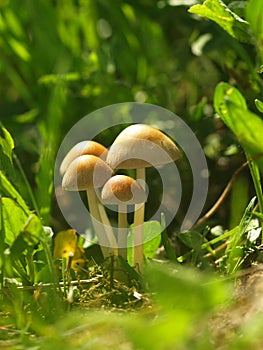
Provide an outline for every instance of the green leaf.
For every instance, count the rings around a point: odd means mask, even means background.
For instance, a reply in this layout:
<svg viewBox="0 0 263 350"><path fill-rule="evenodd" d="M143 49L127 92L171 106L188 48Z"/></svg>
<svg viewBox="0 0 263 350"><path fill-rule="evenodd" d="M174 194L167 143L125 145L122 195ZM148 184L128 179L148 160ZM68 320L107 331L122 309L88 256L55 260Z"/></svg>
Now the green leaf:
<svg viewBox="0 0 263 350"><path fill-rule="evenodd" d="M161 220L162 234L161 232L162 245L163 245L168 259L173 261L177 262L177 259L174 248L172 246L166 230L166 222L164 213L161 213Z"/></svg>
<svg viewBox="0 0 263 350"><path fill-rule="evenodd" d="M258 99L255 99L255 104L259 112L263 113L263 102Z"/></svg>
<svg viewBox="0 0 263 350"><path fill-rule="evenodd" d="M196 265L202 249L202 245L204 241L204 237L198 232L194 231L185 231L187 232L182 232L177 234L176 237L183 243L192 250L192 256L191 261L193 265Z"/></svg>
<svg viewBox="0 0 263 350"><path fill-rule="evenodd" d="M242 218L240 222L239 226L242 232L245 233L247 230L251 221L254 208L255 208L256 197L255 197L253 198L252 198L246 209Z"/></svg>
<svg viewBox="0 0 263 350"><path fill-rule="evenodd" d="M143 228L144 226L144 255L146 259L152 259L156 253L156 252L160 245L161 241L161 236L162 228L161 224L157 221L153 220L154 221L149 221L144 223ZM131 225L130 229L131 229L130 233L128 237L128 250L127 248L128 261L131 265L132 263L132 257L133 235L133 225Z"/></svg>
<svg viewBox="0 0 263 350"><path fill-rule="evenodd" d="M190 13L194 13L200 16L205 17L215 22L219 25L229 34L236 39L242 42L246 43L250 43L251 41L250 35L248 33L249 27L248 22L243 19L233 12L220 0L206 0L203 4L199 4L192 6L189 10Z"/></svg>
<svg viewBox="0 0 263 350"><path fill-rule="evenodd" d="M175 236L178 238L179 238L182 243L183 243L188 247L195 250L200 250L200 248L203 242L203 237L199 232L191 231L187 231L185 232L179 233Z"/></svg>
<svg viewBox="0 0 263 350"><path fill-rule="evenodd" d="M235 88L231 85L227 83L221 82L216 87L214 95L214 106L216 111L227 126L232 129L234 128L233 122L229 115L227 105L227 101L230 101L234 103L241 108L245 110L247 110L247 106L246 101L242 94L240 93L238 89Z"/></svg>
<svg viewBox="0 0 263 350"><path fill-rule="evenodd" d="M0 172L0 195L2 195L7 197L11 197L16 203L19 206L23 209L24 213L28 215L30 214L30 211L27 206L25 202L21 196L18 192L1 171Z"/></svg>
<svg viewBox="0 0 263 350"><path fill-rule="evenodd" d="M248 3L246 10L246 17L253 31L256 38L258 39L259 43L260 43L263 38L263 4L262 0L249 0Z"/></svg>
<svg viewBox="0 0 263 350"><path fill-rule="evenodd" d="M263 154L263 149L262 137L263 133L263 120L255 114L248 110L244 110L240 108L231 102L229 102L228 107L229 115L233 123L233 131L236 135L241 145L247 150L251 153L251 155L256 157Z"/></svg>
<svg viewBox="0 0 263 350"><path fill-rule="evenodd" d="M5 243L9 245L10 248L24 226L26 222L27 218L27 216L24 211L17 203L14 199L3 197L2 199L1 197L2 215L2 225L4 225L5 239Z"/></svg>
<svg viewBox="0 0 263 350"><path fill-rule="evenodd" d="M18 256L24 252L26 250L33 250L39 243L44 233L43 227L41 223L39 218L34 214L31 214L27 219L27 220L23 227L17 236L11 248L11 253Z"/></svg>
<svg viewBox="0 0 263 350"><path fill-rule="evenodd" d="M27 112L20 114L16 115L14 118L15 121L19 123L29 123L34 122L39 113L39 112L38 108L34 108L32 109L27 111Z"/></svg>
<svg viewBox="0 0 263 350"><path fill-rule="evenodd" d="M215 88L214 103L215 110L228 127L232 130L237 137L238 140L245 150L249 152L256 160L259 167L263 172L263 160L260 156L263 152L263 145L262 141L263 129L263 121L259 116L248 110L243 96L237 89L226 83L221 83Z"/></svg>
<svg viewBox="0 0 263 350"><path fill-rule="evenodd" d="M3 153L7 155L10 161L11 163L12 161L12 152L14 148L14 142L12 137L10 133L3 127L1 127L0 143Z"/></svg>
<svg viewBox="0 0 263 350"><path fill-rule="evenodd" d="M250 201L244 213L237 230L234 233L231 238L229 242L226 250L226 254L228 254L229 253L227 261L227 266L228 273L232 273L236 271L239 267L241 262L244 255L244 250L242 244L242 240L249 227L250 222L251 222L253 211L255 207L256 196Z"/></svg>
<svg viewBox="0 0 263 350"><path fill-rule="evenodd" d="M0 132L0 169L4 170L6 174L7 174L13 177L14 173L12 158L12 154L14 147L14 142L9 132L3 127L1 127Z"/></svg>
<svg viewBox="0 0 263 350"><path fill-rule="evenodd" d="M21 59L26 62L29 62L31 58L31 56L27 48L19 41L12 37L9 37L8 40L8 42L14 53L15 54Z"/></svg>

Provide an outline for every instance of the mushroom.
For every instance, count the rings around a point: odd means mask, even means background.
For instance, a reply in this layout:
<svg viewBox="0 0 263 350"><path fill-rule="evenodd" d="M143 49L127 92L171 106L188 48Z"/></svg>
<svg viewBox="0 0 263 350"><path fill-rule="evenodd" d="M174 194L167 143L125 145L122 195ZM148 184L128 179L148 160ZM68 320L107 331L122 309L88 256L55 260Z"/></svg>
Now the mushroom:
<svg viewBox="0 0 263 350"><path fill-rule="evenodd" d="M103 187L101 194L102 203L107 204L118 205L118 241L119 255L122 256L126 261L127 257L127 229L128 225L127 218L127 205L133 205L146 202L146 193L142 188L137 181L130 177L125 175L115 175L108 180Z"/></svg>
<svg viewBox="0 0 263 350"><path fill-rule="evenodd" d="M180 156L180 151L172 140L159 130L151 126L143 124L133 124L124 129L117 137L114 141L108 153L106 161L110 165L112 169L136 169L136 178L141 180L145 185L146 172L144 168L154 166L160 166L177 160ZM144 220L145 204L135 206L134 221L134 264L137 271L141 272L143 263L143 224Z"/></svg>
<svg viewBox="0 0 263 350"><path fill-rule="evenodd" d="M70 150L66 155L63 160L60 167L60 174L63 176L71 162L78 157L82 155L93 155L99 157L103 160L105 161L107 156L108 151L106 147L105 147L99 143L94 141L89 140L87 141L82 141L78 143L70 149Z"/></svg>
<svg viewBox="0 0 263 350"><path fill-rule="evenodd" d="M117 244L112 230L105 230L105 228L111 226L105 225L103 227L106 232L105 236L100 223L101 218L100 211L100 204L96 193L96 189L103 186L108 179L112 176L113 170L101 159L93 155L81 155L72 161L69 165L64 175L62 182L62 188L67 191L80 191L85 190L87 194L88 203L92 221L94 228L99 240L104 258L108 257L111 254L116 255L114 248Z"/></svg>

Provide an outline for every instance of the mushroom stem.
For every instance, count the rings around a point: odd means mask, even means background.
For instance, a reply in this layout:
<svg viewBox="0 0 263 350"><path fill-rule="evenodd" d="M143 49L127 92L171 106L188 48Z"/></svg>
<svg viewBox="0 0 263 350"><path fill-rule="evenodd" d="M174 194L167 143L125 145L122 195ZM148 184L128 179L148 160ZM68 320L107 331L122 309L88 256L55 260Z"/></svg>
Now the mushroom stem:
<svg viewBox="0 0 263 350"><path fill-rule="evenodd" d="M133 255L133 264L137 272L142 273L143 269L144 255L143 247L144 235L143 229L144 219L145 207L145 203L141 203L139 204L135 204L134 221L134 239L133 246L134 244ZM146 173L145 168L137 168L136 171L136 176L137 180L142 180L142 183L140 183L141 187L145 190L145 185Z"/></svg>
<svg viewBox="0 0 263 350"><path fill-rule="evenodd" d="M100 220L101 220L101 218L98 204L98 200L96 192L94 188L92 187L91 187L86 190L90 214L93 226L96 234L98 238L102 253L104 258L106 258L110 256L111 252L107 238L104 234Z"/></svg>
<svg viewBox="0 0 263 350"><path fill-rule="evenodd" d="M119 204L118 213L118 245L119 255L123 257L123 259L127 260L127 229L128 225L127 218L127 206L124 204L120 205Z"/></svg>
<svg viewBox="0 0 263 350"><path fill-rule="evenodd" d="M107 214L104 207L99 200L97 196L97 201L100 215L101 221L103 225L110 247L110 254L114 256L117 256L118 254L118 248L117 250L118 245L110 222Z"/></svg>

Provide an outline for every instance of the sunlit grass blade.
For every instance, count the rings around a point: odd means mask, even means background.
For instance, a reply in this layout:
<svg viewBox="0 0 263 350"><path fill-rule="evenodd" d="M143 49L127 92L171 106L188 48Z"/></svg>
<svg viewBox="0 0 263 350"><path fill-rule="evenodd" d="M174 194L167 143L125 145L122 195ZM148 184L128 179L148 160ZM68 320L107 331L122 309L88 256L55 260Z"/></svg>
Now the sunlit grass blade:
<svg viewBox="0 0 263 350"><path fill-rule="evenodd" d="M251 220L253 211L255 206L256 198L255 196L250 202L247 207L241 220L237 230L236 229L234 233L228 243L227 248L225 253L227 257L227 273L231 274L232 273L237 271L240 266L240 264L244 255L244 240L245 242L244 236L247 230L249 224Z"/></svg>

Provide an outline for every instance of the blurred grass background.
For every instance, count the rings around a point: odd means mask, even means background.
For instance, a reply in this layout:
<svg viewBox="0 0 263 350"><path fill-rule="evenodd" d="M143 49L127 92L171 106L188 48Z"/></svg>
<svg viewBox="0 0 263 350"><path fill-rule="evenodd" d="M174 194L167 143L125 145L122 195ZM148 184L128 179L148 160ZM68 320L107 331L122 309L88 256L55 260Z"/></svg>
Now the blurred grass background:
<svg viewBox="0 0 263 350"><path fill-rule="evenodd" d="M94 110L116 103L132 101L156 104L166 108L183 118L196 134L206 153L210 174L210 187L205 211L214 203L234 171L244 160L241 153L237 151L235 141L231 134L215 116L212 104L214 88L220 80L234 81L249 99L258 96L261 88L256 72L256 55L252 49L238 43L216 25L186 12L195 1L179 0L140 1L118 0L113 3L108 1L74 0L2 0L0 4L0 107L1 121L14 137L17 154L35 195L38 208L45 224L51 224L58 230L66 227L56 208L53 196L53 170L55 156L60 143L67 132L78 120ZM191 197L191 178L184 173L183 201L171 231L175 229L177 223L182 221ZM211 223L227 225L240 219L234 218L230 202L219 209ZM30 207L35 207L20 175L12 174L16 185L27 200ZM245 174L246 191L242 192L245 205L248 201L249 183ZM105 144L110 143L107 139L110 135L105 134Z"/></svg>

